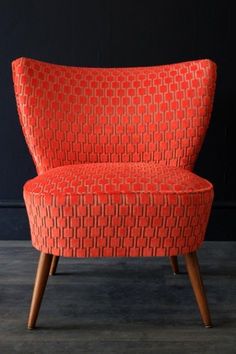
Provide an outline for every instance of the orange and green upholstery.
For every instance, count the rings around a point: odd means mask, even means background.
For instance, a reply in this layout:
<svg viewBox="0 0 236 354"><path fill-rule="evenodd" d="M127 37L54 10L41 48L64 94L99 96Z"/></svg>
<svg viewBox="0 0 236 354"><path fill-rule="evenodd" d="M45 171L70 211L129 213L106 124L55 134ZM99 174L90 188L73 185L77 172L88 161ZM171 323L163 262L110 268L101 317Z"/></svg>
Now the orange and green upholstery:
<svg viewBox="0 0 236 354"><path fill-rule="evenodd" d="M18 111L24 135L39 175L25 183L24 198L28 214L33 246L45 255L72 257L112 257L175 256L193 254L203 242L213 200L213 188L211 183L192 172L208 127L212 108L216 76L216 66L211 60L199 60L169 65L131 68L85 68L56 65L25 58L19 58L13 62L13 77Z"/></svg>

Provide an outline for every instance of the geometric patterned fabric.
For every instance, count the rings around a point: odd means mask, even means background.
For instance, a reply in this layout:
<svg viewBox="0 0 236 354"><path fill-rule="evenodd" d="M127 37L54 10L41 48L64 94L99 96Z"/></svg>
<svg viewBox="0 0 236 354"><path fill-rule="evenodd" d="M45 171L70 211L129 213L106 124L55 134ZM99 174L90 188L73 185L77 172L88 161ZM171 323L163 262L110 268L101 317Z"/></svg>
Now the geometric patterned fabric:
<svg viewBox="0 0 236 354"><path fill-rule="evenodd" d="M93 163L59 167L51 170L27 182L24 189L24 195L30 220L34 246L38 249L47 253L69 256L91 257L100 256L146 256L169 255L192 252L203 240L213 197L212 185L207 181L186 170L173 167L161 166L151 163L113 163L109 164Z"/></svg>
<svg viewBox="0 0 236 354"><path fill-rule="evenodd" d="M13 62L13 77L18 110L23 131L39 175L24 185L24 197L29 218L32 242L37 249L46 253L70 257L168 256L188 253L197 249L203 241L213 199L213 188L210 183L191 172L201 147L209 122L213 102L216 74L216 66L211 60L203 60L152 67L128 68L87 68L69 67L46 63L21 57Z"/></svg>
<svg viewBox="0 0 236 354"><path fill-rule="evenodd" d="M63 165L82 163L101 162L105 163L116 162L155 162L159 164L192 169L203 141L209 121L212 105L215 82L215 64L208 60L202 60L163 66L119 69L115 68L78 68L53 65L29 59L21 58L13 62L13 74L17 101L22 127L39 175L49 169Z"/></svg>

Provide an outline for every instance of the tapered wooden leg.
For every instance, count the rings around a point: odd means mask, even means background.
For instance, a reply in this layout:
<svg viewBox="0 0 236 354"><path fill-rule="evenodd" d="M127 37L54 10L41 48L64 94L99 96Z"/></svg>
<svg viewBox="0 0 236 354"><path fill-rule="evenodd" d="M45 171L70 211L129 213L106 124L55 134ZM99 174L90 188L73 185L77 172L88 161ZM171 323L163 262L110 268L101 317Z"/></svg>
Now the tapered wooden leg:
<svg viewBox="0 0 236 354"><path fill-rule="evenodd" d="M174 274L178 274L179 272L178 261L177 256L173 256L169 257L172 269Z"/></svg>
<svg viewBox="0 0 236 354"><path fill-rule="evenodd" d="M51 265L49 274L51 275L49 276L55 275L59 259L59 256L53 256Z"/></svg>
<svg viewBox="0 0 236 354"><path fill-rule="evenodd" d="M200 272L197 255L196 252L193 252L188 254L184 256L188 273L196 299L204 325L208 328L212 327L212 324L209 310L207 300L205 293L204 287Z"/></svg>
<svg viewBox="0 0 236 354"><path fill-rule="evenodd" d="M31 305L28 322L28 329L33 329L35 326L44 292L46 286L50 268L52 260L52 255L41 252L38 264L35 281Z"/></svg>

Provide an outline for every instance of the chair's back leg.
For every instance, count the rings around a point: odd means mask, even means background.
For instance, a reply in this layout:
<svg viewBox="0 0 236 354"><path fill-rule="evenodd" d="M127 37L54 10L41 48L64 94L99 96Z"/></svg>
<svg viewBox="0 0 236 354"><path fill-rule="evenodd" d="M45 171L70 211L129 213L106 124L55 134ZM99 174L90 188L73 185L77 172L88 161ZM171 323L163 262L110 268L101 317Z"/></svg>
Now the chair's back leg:
<svg viewBox="0 0 236 354"><path fill-rule="evenodd" d="M169 257L172 269L174 274L178 274L179 272L178 261L177 256L173 256Z"/></svg>
<svg viewBox="0 0 236 354"><path fill-rule="evenodd" d="M30 311L28 322L28 329L33 329L35 326L39 311L44 292L47 282L50 268L52 260L52 255L41 252L38 264L36 275L35 282L32 299Z"/></svg>
<svg viewBox="0 0 236 354"><path fill-rule="evenodd" d="M56 272L59 259L59 256L53 256L51 265L49 274L50 276L55 275Z"/></svg>
<svg viewBox="0 0 236 354"><path fill-rule="evenodd" d="M207 300L203 283L200 272L197 255L195 251L191 253L187 254L184 256L188 273L196 299L199 308L203 323L207 328L212 327L212 324L209 310Z"/></svg>

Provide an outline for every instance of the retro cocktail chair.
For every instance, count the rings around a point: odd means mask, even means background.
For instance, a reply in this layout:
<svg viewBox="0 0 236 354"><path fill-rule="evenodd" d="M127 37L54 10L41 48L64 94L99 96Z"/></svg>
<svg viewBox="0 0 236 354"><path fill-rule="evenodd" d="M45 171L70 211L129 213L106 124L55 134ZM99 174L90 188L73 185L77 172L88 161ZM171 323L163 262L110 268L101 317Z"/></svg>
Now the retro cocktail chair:
<svg viewBox="0 0 236 354"><path fill-rule="evenodd" d="M24 135L36 167L38 176L28 181L24 187L24 198L28 214L33 245L40 253L28 324L29 329L34 328L49 274L55 273L59 256L70 257L144 257L169 256L174 273L178 273L177 255L184 255L188 273L204 325L210 328L211 320L198 263L196 251L203 242L213 199L213 188L211 183L191 172L202 144L210 120L216 77L216 66L211 60L198 60L169 65L131 68L87 68L56 65L25 58L19 58L13 62L13 76L17 106Z"/></svg>

